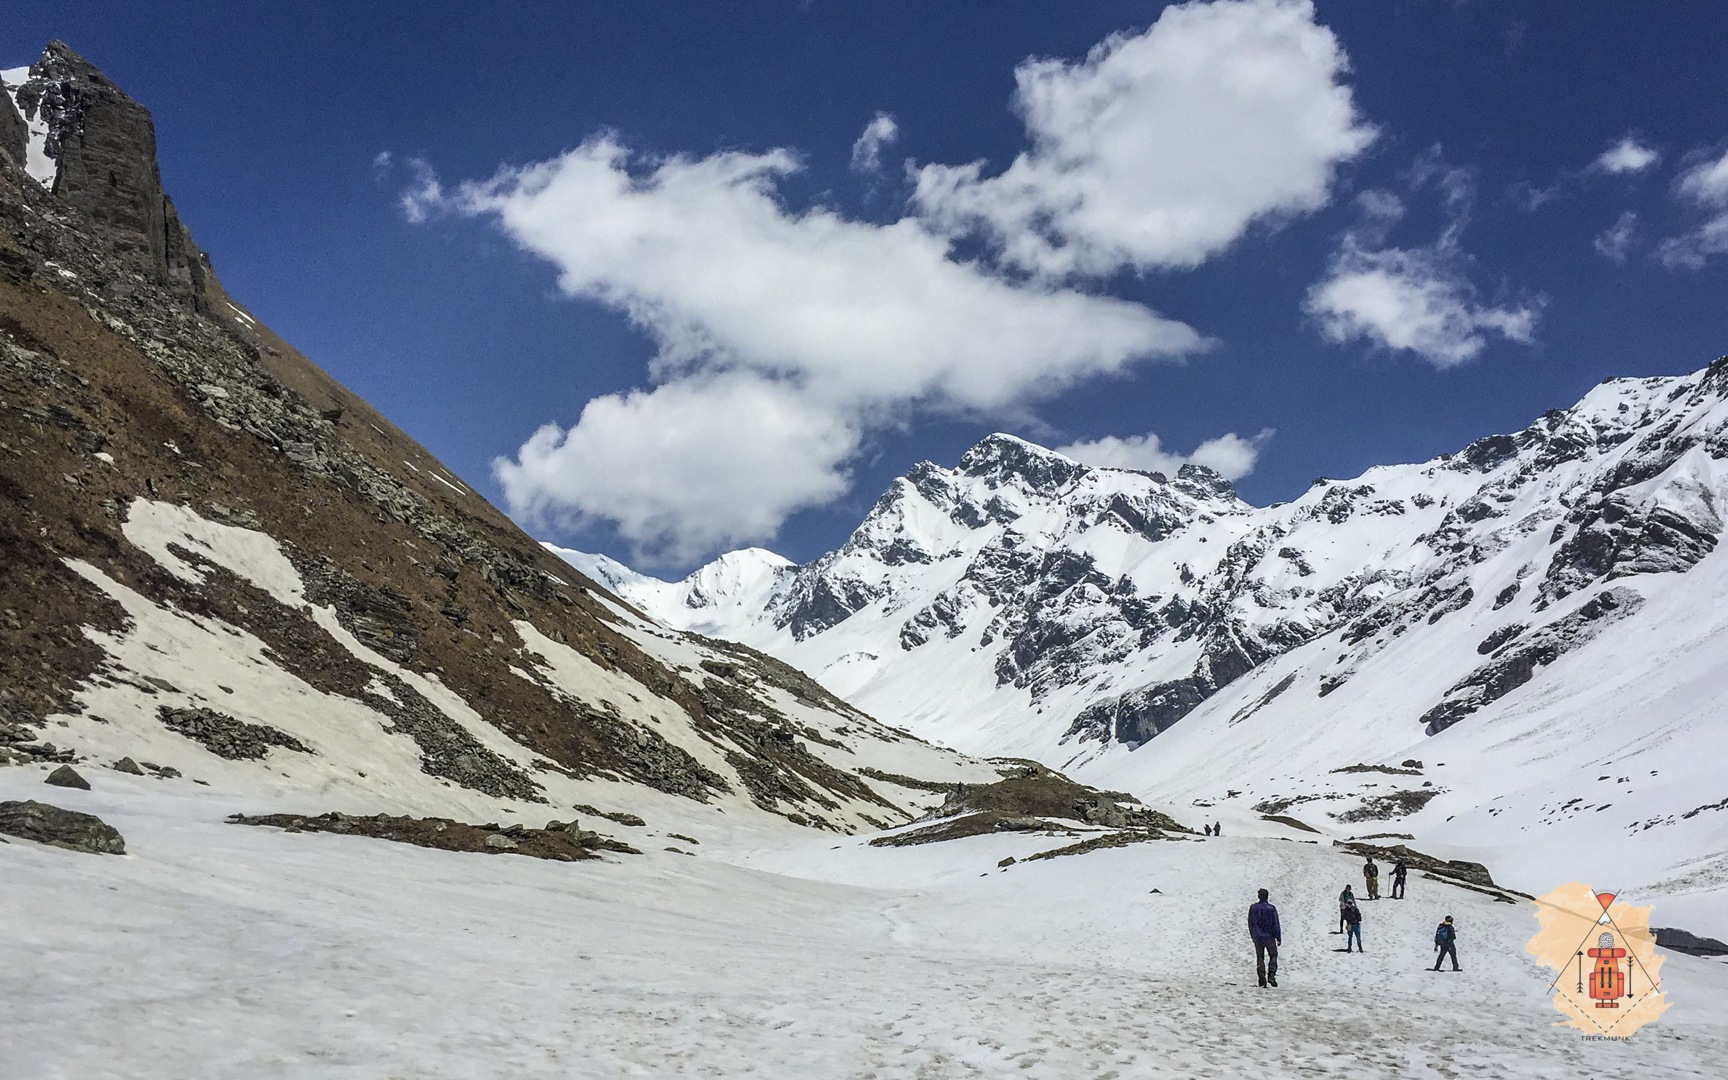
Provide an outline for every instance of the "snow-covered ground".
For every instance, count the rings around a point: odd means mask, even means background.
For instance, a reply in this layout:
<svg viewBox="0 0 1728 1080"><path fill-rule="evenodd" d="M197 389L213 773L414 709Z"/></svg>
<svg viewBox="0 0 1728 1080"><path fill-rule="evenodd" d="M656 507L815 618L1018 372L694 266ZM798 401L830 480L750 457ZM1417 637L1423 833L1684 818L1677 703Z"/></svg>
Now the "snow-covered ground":
<svg viewBox="0 0 1728 1080"><path fill-rule="evenodd" d="M99 858L13 841L0 847L0 925L7 927L0 976L0 1076L45 1080L99 1077L474 1078L677 1076L835 1078L1250 1076L1719 1076L1728 1054L1728 964L1674 955L1660 970L1673 1008L1627 1043L1591 1042L1561 1027L1544 994L1551 976L1522 952L1536 925L1532 911L1413 877L1408 901L1366 904L1366 955L1336 954L1334 896L1358 875L1356 860L1314 844L1249 834L1233 819L1221 839L1161 842L998 869L997 863L1063 842L1015 834L898 850L771 824L690 857L659 851L582 865L432 851L373 840L224 825L227 812L278 807L128 776L101 774L95 792L43 788L35 768L0 771L0 799L36 798L99 814L126 834L129 855ZM1243 912L1259 886L1272 889L1286 928L1281 989L1255 988ZM1432 926L1447 913L1459 922L1463 973L1429 973Z"/></svg>

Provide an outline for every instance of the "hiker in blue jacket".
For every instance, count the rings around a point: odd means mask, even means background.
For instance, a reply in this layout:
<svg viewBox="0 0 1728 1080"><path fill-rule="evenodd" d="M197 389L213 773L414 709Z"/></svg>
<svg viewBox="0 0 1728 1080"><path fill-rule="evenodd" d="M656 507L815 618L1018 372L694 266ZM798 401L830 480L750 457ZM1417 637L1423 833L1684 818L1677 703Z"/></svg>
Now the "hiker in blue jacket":
<svg viewBox="0 0 1728 1080"><path fill-rule="evenodd" d="M1452 916L1448 915L1437 928L1435 936L1436 962L1432 970L1441 971L1441 962L1449 956L1452 962L1454 971L1460 971L1456 950L1456 932Z"/></svg>
<svg viewBox="0 0 1728 1080"><path fill-rule="evenodd" d="M1278 948L1281 943L1281 928L1277 908L1269 902L1269 891L1263 888L1258 891L1259 902L1251 905L1248 914L1248 928L1255 948L1257 973L1260 987L1277 987Z"/></svg>

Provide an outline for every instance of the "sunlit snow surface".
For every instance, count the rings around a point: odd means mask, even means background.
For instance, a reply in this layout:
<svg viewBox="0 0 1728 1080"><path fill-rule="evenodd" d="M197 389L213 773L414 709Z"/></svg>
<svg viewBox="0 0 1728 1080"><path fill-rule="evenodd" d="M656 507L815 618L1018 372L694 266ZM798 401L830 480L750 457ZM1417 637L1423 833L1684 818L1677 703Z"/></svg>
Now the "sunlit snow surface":
<svg viewBox="0 0 1728 1080"><path fill-rule="evenodd" d="M28 131L25 168L27 173L45 187L51 187L56 177L57 163L46 153L46 144L49 133L48 121L39 115L27 116L17 102L17 89L29 78L30 68L25 66L17 68L0 70L0 83L4 84L8 101L24 120Z"/></svg>
<svg viewBox="0 0 1728 1080"><path fill-rule="evenodd" d="M37 769L0 770L0 800L33 797L100 814L127 835L127 857L91 857L16 841L0 846L0 919L7 928L1 978L0 1073L23 1078L508 1078L721 1077L834 1078L1435 1077L1717 1076L1728 1052L1728 964L1674 955L1661 970L1673 1009L1626 1044L1589 1042L1557 1021L1544 993L1552 976L1521 952L1536 923L1531 911L1413 877L1409 901L1366 904L1366 955L1335 954L1335 893L1357 875L1356 861L1312 845L1242 834L1253 825L1229 818L1223 839L1160 843L997 869L997 860L1061 843L1048 838L996 837L893 851L783 826L742 833L694 858L660 851L583 865L430 851L380 841L223 825L222 815L266 804L99 770L92 793L42 787ZM1272 888L1286 931L1281 988L1257 990L1243 922L1258 886ZM1446 913L1457 917L1464 973L1430 973L1432 926Z"/></svg>

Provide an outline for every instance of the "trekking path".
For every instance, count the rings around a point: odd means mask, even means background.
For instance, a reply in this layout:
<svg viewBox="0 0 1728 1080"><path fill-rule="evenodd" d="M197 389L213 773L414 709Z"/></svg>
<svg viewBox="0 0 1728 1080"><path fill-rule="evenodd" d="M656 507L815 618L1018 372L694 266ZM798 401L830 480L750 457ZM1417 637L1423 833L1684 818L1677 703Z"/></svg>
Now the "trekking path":
<svg viewBox="0 0 1728 1080"><path fill-rule="evenodd" d="M1728 1055L1728 964L1673 955L1661 971L1674 1008L1627 1043L1590 1042L1552 1023L1544 973L1521 952L1535 925L1530 911L1412 877L1409 900L1364 903L1366 955L1336 954L1336 892L1359 879L1359 861L1314 845L1247 836L1141 845L996 869L997 860L1060 846L1064 840L1008 834L898 850L794 830L746 836L696 858L662 851L584 865L432 851L370 839L228 826L222 816L258 807L110 780L98 792L46 791L33 775L0 775L0 799L37 798L101 815L127 836L127 857L77 855L15 840L0 847L0 925L7 927L0 977L0 1074L42 1080L110 1075L145 1078L782 1077L793 1080L1027 1076L1056 1079L1169 1076L1716 1077ZM1256 988L1244 913L1259 886L1270 888L1286 930L1279 990ZM1433 924L1454 914L1465 972L1431 973Z"/></svg>

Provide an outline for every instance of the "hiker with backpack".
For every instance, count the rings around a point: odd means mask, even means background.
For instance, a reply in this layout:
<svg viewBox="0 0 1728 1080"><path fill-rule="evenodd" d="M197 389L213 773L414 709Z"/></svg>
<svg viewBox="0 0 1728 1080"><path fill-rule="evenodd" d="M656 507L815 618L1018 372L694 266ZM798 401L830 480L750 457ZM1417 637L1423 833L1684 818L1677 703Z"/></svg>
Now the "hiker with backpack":
<svg viewBox="0 0 1728 1080"><path fill-rule="evenodd" d="M1362 914L1356 903L1352 902L1343 908L1341 913L1347 927L1347 935L1346 945L1343 951L1348 952L1352 951L1351 945L1354 941L1356 951L1364 952L1361 935Z"/></svg>
<svg viewBox="0 0 1728 1080"><path fill-rule="evenodd" d="M1347 920L1345 916L1345 911L1356 906L1356 901L1351 886L1347 884L1342 891L1339 897L1340 915L1339 934L1347 933Z"/></svg>
<svg viewBox="0 0 1728 1080"><path fill-rule="evenodd" d="M1363 869L1366 888L1366 900L1379 900L1379 869L1372 856L1369 855Z"/></svg>
<svg viewBox="0 0 1728 1080"><path fill-rule="evenodd" d="M1441 970L1441 962L1449 956L1453 965L1452 971L1460 971L1456 950L1456 932L1453 917L1449 914L1437 928L1435 936L1436 961L1432 970L1437 972Z"/></svg>
<svg viewBox="0 0 1728 1080"><path fill-rule="evenodd" d="M1255 950L1258 981L1260 987L1277 987L1278 949L1281 942L1281 928L1277 908L1269 902L1269 891L1263 888L1258 891L1258 902L1252 905L1248 912L1248 927Z"/></svg>
<svg viewBox="0 0 1728 1080"><path fill-rule="evenodd" d="M1405 894L1405 886L1408 870L1406 862L1400 857L1395 863L1392 873L1392 885L1391 898L1398 899L1403 899Z"/></svg>

